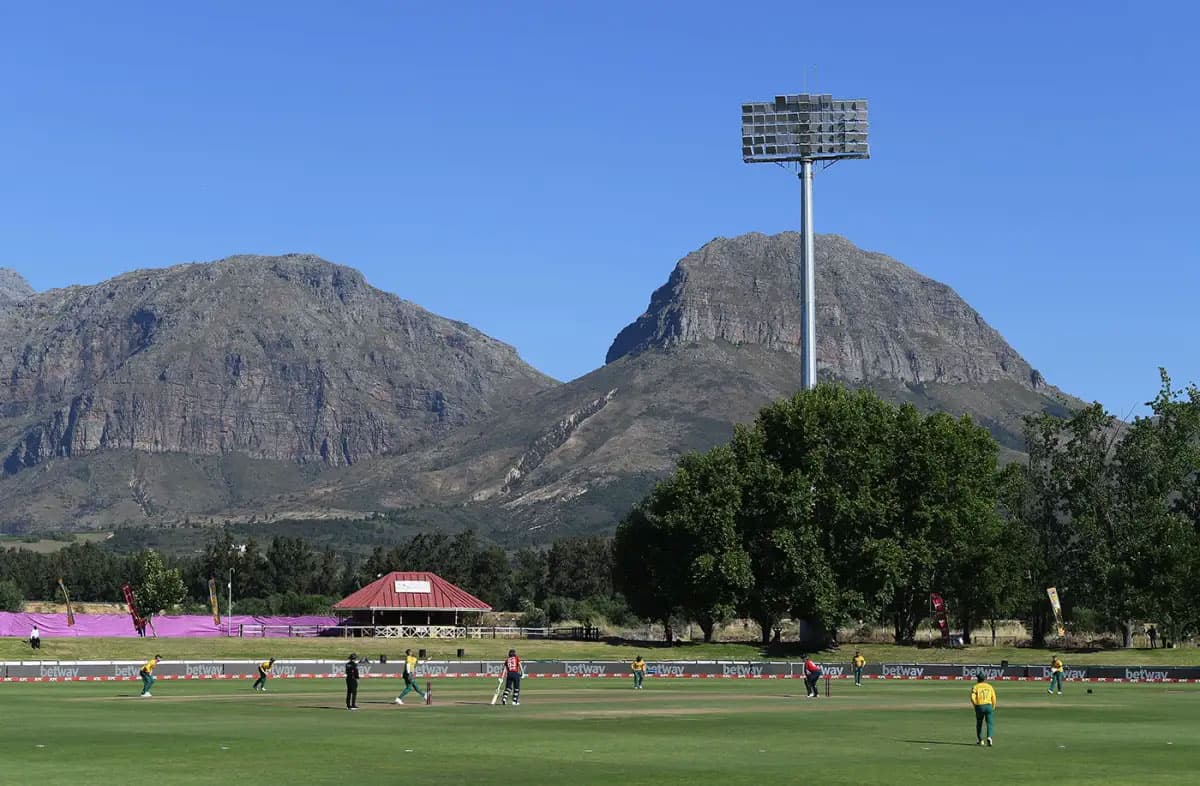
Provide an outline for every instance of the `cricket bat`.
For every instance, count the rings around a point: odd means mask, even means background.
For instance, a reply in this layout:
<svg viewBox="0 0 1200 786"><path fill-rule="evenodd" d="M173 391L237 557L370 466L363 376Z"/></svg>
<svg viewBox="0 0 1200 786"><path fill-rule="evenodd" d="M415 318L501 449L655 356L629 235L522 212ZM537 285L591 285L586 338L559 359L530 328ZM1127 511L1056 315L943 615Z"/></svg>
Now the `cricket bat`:
<svg viewBox="0 0 1200 786"><path fill-rule="evenodd" d="M502 673L499 678L496 690L491 701L491 705L495 705L499 699L505 683L505 675Z"/></svg>

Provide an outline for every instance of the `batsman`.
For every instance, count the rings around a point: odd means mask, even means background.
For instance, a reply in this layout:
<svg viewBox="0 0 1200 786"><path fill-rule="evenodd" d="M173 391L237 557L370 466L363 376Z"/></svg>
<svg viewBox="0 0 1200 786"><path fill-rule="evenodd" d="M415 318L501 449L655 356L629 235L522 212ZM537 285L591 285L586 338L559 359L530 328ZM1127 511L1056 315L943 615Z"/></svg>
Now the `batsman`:
<svg viewBox="0 0 1200 786"><path fill-rule="evenodd" d="M505 664L505 684L501 704L507 704L510 690L512 691L513 706L519 706L520 685L522 674L522 662L514 649L510 649Z"/></svg>

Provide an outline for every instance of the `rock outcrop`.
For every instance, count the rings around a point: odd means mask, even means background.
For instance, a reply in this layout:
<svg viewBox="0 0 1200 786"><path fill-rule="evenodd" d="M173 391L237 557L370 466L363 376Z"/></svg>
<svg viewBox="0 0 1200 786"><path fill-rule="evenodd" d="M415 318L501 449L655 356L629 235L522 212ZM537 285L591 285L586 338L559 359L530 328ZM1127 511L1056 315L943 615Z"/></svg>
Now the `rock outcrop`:
<svg viewBox="0 0 1200 786"><path fill-rule="evenodd" d="M817 356L821 375L851 382L890 380L906 383L981 383L1006 380L1037 390L1044 384L1041 378L976 311L946 285L929 279L886 255L861 250L842 237L820 234L816 239ZM756 234L716 239L680 260L667 283L653 294L647 311L619 334L608 352L607 362L651 348L667 348L700 341L724 341L734 345L755 345L786 353L799 354L801 325L798 233Z"/></svg>
<svg viewBox="0 0 1200 786"><path fill-rule="evenodd" d="M0 268L0 315L8 310L12 305L33 295L35 291L25 278L15 271L8 268Z"/></svg>

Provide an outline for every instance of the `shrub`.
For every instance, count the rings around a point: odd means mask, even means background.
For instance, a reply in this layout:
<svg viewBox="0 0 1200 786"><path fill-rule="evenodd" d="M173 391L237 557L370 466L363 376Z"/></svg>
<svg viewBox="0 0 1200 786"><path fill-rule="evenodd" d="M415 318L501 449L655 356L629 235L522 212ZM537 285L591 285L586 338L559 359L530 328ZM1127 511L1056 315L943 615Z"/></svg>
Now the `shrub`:
<svg viewBox="0 0 1200 786"><path fill-rule="evenodd" d="M0 611L19 612L23 610L23 594L20 588L11 580L4 580L0 582Z"/></svg>

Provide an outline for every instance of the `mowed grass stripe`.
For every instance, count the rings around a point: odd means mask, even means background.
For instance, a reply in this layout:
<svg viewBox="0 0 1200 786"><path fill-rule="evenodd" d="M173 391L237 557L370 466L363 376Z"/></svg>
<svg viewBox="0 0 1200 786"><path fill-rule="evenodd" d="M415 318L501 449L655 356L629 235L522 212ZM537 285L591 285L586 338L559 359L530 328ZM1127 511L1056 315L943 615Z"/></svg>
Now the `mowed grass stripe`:
<svg viewBox="0 0 1200 786"><path fill-rule="evenodd" d="M273 681L267 694L254 694L245 683L158 683L154 699L123 698L129 687L113 683L5 686L0 692L6 715L1 783L171 784L248 782L313 783L687 783L893 783L919 781L937 773L969 776L973 783L1055 784L1194 783L1200 760L1200 689L1143 685L1069 686L1065 696L1048 696L1037 683L998 683L997 748L977 749L966 683L873 683L861 688L835 683L832 697L811 700L781 684L752 681L648 682L646 691L633 692L625 681L524 681L521 708L489 706L494 679L434 681L434 705L390 705L400 681L367 680L360 688L358 714L345 711L341 681Z"/></svg>

